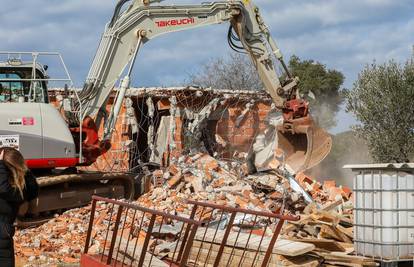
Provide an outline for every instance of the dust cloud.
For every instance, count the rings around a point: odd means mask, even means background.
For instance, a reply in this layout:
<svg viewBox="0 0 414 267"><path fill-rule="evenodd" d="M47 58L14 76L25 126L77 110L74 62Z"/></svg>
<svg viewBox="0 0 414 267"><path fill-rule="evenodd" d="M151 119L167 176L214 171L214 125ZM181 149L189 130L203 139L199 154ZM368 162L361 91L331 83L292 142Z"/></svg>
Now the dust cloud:
<svg viewBox="0 0 414 267"><path fill-rule="evenodd" d="M343 166L349 164L359 164L372 163L372 159L369 154L368 147L363 139L359 138L353 131L349 131L341 133L332 136L333 142L332 149L330 153L320 164L309 170L305 173L320 181L329 180L335 180L338 185L345 185L352 188L353 178L354 175L350 169L343 169Z"/></svg>

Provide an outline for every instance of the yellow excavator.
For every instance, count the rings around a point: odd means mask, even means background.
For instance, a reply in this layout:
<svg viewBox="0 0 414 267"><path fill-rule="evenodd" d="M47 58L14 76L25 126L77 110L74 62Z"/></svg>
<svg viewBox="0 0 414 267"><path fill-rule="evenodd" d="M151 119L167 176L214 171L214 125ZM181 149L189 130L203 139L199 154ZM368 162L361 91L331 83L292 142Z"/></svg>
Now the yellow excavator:
<svg viewBox="0 0 414 267"><path fill-rule="evenodd" d="M118 0L112 17L106 26L83 88L75 97L64 99L65 117L48 105L45 70L33 63L31 68L22 63L10 60L0 65L0 82L3 87L0 93L4 94L0 108L1 125L0 136L5 136L18 145L26 159L28 167L32 169L53 169L70 166L73 171L78 166L90 165L111 148L110 142L126 91L130 85L130 77L134 64L146 64L136 60L140 48L151 40L163 34L192 29L220 23L229 23L228 40L231 47L236 50L242 50L248 54L256 68L266 90L273 100L275 107L283 113L283 123L278 126L278 148L285 152L286 163L295 172L302 171L316 165L329 153L331 146L331 138L326 132L315 126L309 112L308 102L300 98L298 90L298 79L292 76L287 67L280 51L263 20L258 7L249 0L230 0L192 5L161 5L162 0ZM83 176L76 173L62 176L56 174L39 178L42 192L48 192L32 203L31 209L38 213L43 211L69 208L87 203L93 194L111 197L125 197L131 182L125 177L117 177L112 174ZM105 108L108 100L117 83L121 82L109 115ZM279 76L276 71L275 64L278 60L284 73ZM98 131L102 124L104 128L102 137Z"/></svg>

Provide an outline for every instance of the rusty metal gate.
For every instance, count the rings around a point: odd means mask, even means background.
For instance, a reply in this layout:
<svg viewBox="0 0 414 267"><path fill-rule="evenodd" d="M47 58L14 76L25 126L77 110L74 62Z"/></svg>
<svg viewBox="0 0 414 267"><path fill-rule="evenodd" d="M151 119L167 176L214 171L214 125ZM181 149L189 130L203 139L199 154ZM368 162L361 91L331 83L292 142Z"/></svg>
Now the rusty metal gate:
<svg viewBox="0 0 414 267"><path fill-rule="evenodd" d="M299 218L291 216L227 207L209 203L203 203L189 200L187 204L192 205L190 218L170 214L136 205L131 203L94 196L84 252L81 258L81 267L106 266L268 266L271 258L276 241L285 220L298 220Z"/></svg>

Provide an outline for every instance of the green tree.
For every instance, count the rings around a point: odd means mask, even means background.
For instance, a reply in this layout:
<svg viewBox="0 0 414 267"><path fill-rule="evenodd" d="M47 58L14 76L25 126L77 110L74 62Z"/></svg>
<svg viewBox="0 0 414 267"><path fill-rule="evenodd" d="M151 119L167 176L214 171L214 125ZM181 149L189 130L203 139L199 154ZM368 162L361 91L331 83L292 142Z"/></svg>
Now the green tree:
<svg viewBox="0 0 414 267"><path fill-rule="evenodd" d="M327 67L321 63L313 60L302 60L293 54L289 61L289 68L294 76L300 77L299 92L305 96L314 95L314 99L307 97L310 103L311 113L321 127L326 128L330 128L336 125L335 117L343 101L341 87L344 80L344 75L339 71L332 69L327 69Z"/></svg>
<svg viewBox="0 0 414 267"><path fill-rule="evenodd" d="M360 73L357 80L354 84L353 89L345 93L346 97L347 109L355 115L360 124L353 127L359 135L366 140L371 154L376 162L408 162L414 151L414 54L405 64L400 64L392 60L383 64L377 64L376 62L366 66Z"/></svg>
<svg viewBox="0 0 414 267"><path fill-rule="evenodd" d="M310 102L311 112L320 126L324 128L330 128L336 125L335 117L343 101L340 88L344 80L343 74L336 70L329 69L324 65L313 60L302 60L295 56L291 56L289 63L289 68L294 76L298 76L300 80L299 87L300 93L305 96L314 95L316 99L307 98ZM263 86L261 81L253 64L247 55L237 53L233 53L227 58L220 58L212 60L201 67L201 71L189 76L190 83L204 87L211 87L219 89L246 90L262 90Z"/></svg>

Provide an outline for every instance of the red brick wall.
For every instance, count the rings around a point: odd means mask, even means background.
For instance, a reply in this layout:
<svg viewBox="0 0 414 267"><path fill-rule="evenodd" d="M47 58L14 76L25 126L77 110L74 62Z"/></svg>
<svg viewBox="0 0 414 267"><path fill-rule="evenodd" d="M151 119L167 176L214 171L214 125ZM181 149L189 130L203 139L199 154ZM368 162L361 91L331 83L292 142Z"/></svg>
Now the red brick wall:
<svg viewBox="0 0 414 267"><path fill-rule="evenodd" d="M252 145L256 136L265 129L265 125L264 120L270 110L270 104L259 102L253 106L251 110L247 113L237 128L236 121L237 119L242 113L245 108L245 104L242 103L228 108L225 116L217 121L213 121L214 132L221 137L228 145L224 148L218 150L221 157L228 158L232 156L236 152L248 152ZM182 130L183 123L181 118L176 118L176 129L174 139L176 146L176 153L180 153L183 148L183 128Z"/></svg>
<svg viewBox="0 0 414 267"><path fill-rule="evenodd" d="M236 152L248 152L252 145L256 136L265 129L265 125L264 120L270 110L270 102L266 101L256 102L246 115L237 128L236 122L237 118L241 115L244 110L246 105L246 101L237 101L237 100L227 106L223 113L226 116L221 116L217 121L211 121L211 132L220 136L228 145L224 148L220 147L217 151L222 158L230 158ZM87 169L92 170L99 170L103 171L118 170L128 170L129 157L127 152L121 152L122 148L121 141L128 140L128 131L127 127L124 123L125 108L122 108L120 116L117 122L116 129L113 136L112 149L106 154L99 158L97 162ZM174 139L176 147L175 151L170 151L170 156L175 157L179 156L184 147L183 140L183 119L178 117L175 120L176 125ZM106 107L109 112L113 104L111 100ZM52 104L58 105L53 98ZM165 97L161 100L167 104ZM154 129L155 134L158 129ZM155 103L159 103L156 99Z"/></svg>
<svg viewBox="0 0 414 267"><path fill-rule="evenodd" d="M228 109L229 116L228 118L224 118L218 121L216 131L229 145L225 152L231 155L236 151L243 152L248 152L252 145L255 138L265 127L264 120L270 109L270 105L262 103L257 103L245 116L239 126L236 125L236 119L243 113L244 106L239 107L237 106Z"/></svg>

